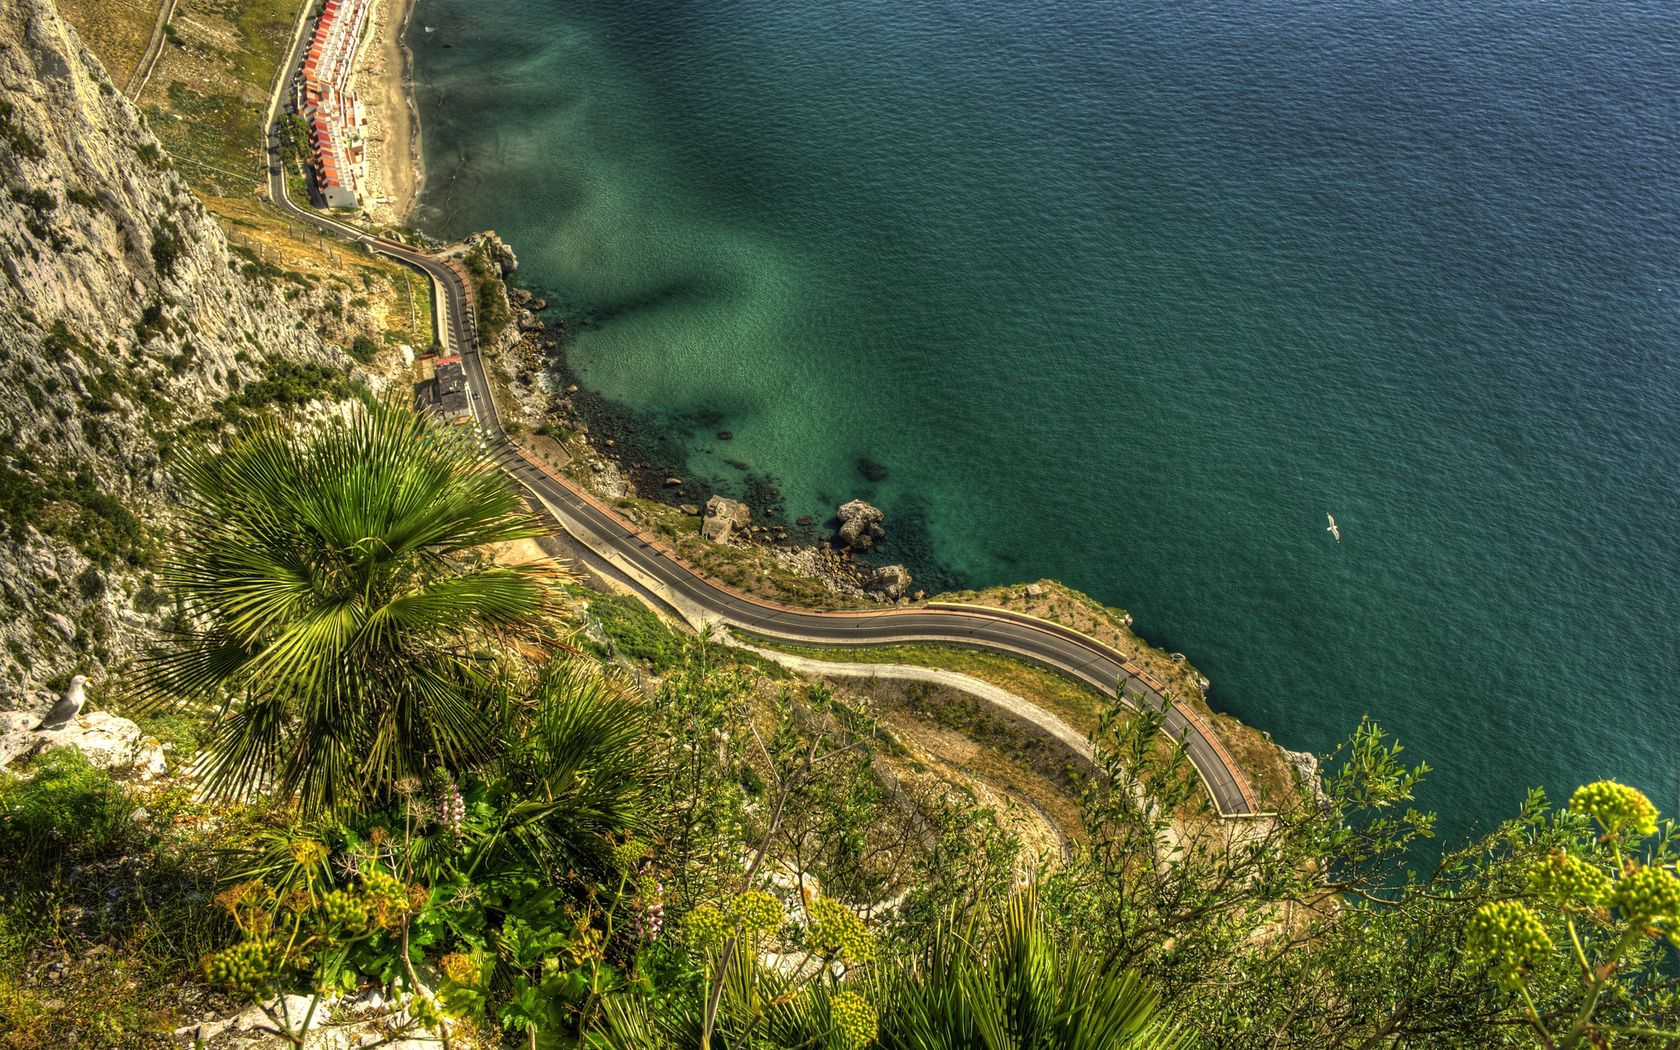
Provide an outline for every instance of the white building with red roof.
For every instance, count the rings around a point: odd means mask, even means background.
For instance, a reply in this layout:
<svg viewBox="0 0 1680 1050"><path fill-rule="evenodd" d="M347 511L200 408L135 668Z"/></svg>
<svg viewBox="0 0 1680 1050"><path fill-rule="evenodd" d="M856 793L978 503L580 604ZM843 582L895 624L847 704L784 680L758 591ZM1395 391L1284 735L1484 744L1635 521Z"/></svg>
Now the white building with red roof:
<svg viewBox="0 0 1680 1050"><path fill-rule="evenodd" d="M350 85L372 0L327 0L315 22L295 88L295 108L308 124L316 185L326 206L334 208L356 208L365 189L365 122L359 100L354 97Z"/></svg>

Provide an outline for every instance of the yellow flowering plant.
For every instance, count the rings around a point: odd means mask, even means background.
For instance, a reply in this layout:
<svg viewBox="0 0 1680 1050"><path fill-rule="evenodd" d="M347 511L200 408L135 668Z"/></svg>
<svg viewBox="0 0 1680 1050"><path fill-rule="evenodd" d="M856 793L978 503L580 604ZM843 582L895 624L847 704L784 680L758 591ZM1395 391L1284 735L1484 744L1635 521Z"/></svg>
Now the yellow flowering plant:
<svg viewBox="0 0 1680 1050"><path fill-rule="evenodd" d="M362 866L355 884L335 887L316 884L317 845L296 839L291 850L302 874L302 881L281 892L259 879L246 879L219 893L215 902L232 918L240 940L203 958L201 968L207 980L237 996L256 1001L268 1017L271 1033L295 1043L312 1025L322 998L355 987L360 971L352 959L359 948L404 926L425 903L427 892L370 863ZM304 1017L290 1017L284 992L303 984L313 992Z"/></svg>
<svg viewBox="0 0 1680 1050"><path fill-rule="evenodd" d="M1680 1029L1662 1030L1633 1019L1626 1006L1664 995L1662 977L1676 961L1664 946L1680 935L1680 876L1676 875L1672 830L1643 791L1613 781L1599 781L1576 789L1558 823L1578 828L1573 848L1555 847L1532 863L1526 871L1527 899L1492 900L1477 907L1464 927L1463 962L1468 969L1488 973L1504 991L1516 997L1521 1017L1542 1046L1559 1050L1607 1046L1619 1036L1680 1041ZM1558 980L1558 974L1574 970L1574 981ZM1559 994L1572 986L1579 994Z"/></svg>

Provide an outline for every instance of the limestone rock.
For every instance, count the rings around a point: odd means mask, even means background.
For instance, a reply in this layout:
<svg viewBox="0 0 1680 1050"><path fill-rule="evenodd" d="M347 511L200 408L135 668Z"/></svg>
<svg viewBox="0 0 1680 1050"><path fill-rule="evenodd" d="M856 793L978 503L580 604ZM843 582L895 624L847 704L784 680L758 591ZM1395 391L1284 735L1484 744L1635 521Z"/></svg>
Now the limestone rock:
<svg viewBox="0 0 1680 1050"><path fill-rule="evenodd" d="M701 525L701 534L705 539L718 543L725 543L738 531L747 531L751 525L751 513L746 504L718 495L713 495L707 500Z"/></svg>
<svg viewBox="0 0 1680 1050"><path fill-rule="evenodd" d="M513 248L501 239L495 231L488 231L471 235L464 240L463 244L469 251L481 245L486 246L489 257L496 265L502 278L507 278L517 270L519 263Z"/></svg>
<svg viewBox="0 0 1680 1050"><path fill-rule="evenodd" d="M1320 763L1314 753L1292 751L1279 747L1278 749L1284 759L1296 774L1297 782L1307 790L1319 803L1324 803L1327 799L1321 775Z"/></svg>
<svg viewBox="0 0 1680 1050"><path fill-rule="evenodd" d="M1046 593L1046 589L1043 585L1036 583L1026 585L1025 592L1028 597L1038 597L1042 596Z"/></svg>
<svg viewBox="0 0 1680 1050"><path fill-rule="evenodd" d="M269 1003L267 1012L260 1006L252 1006L238 1014L220 1019L208 1019L176 1029L173 1034L178 1043L218 1050L225 1048L281 1045L280 1037L271 1035L273 1026L269 1013L284 1017L302 1041L303 1050L354 1050L359 1047L380 1046L392 1050L436 1050L442 1044L435 1034L416 1022L402 1002L387 1003L377 991L371 990L356 998L334 997L321 1000L310 1015L310 997L291 993L284 996L284 1014L278 998Z"/></svg>
<svg viewBox="0 0 1680 1050"><path fill-rule="evenodd" d="M895 601L905 595L912 581L912 576L904 566L896 564L875 569L864 582L864 589L869 593L889 601Z"/></svg>
<svg viewBox="0 0 1680 1050"><path fill-rule="evenodd" d="M40 742L33 730L40 721L40 716L28 712L0 712L0 768L8 765L14 760L31 752Z"/></svg>
<svg viewBox="0 0 1680 1050"><path fill-rule="evenodd" d="M21 712L0 712L0 767L52 747L70 747L83 753L95 767L118 772L135 771L150 777L167 773L167 763L159 742L144 734L133 721L101 711L86 714L56 730L36 731L39 716Z"/></svg>
<svg viewBox="0 0 1680 1050"><path fill-rule="evenodd" d="M298 293L298 305L287 302L272 279L250 272L161 150L161 145L49 0L0 0L0 297L0 341L6 381L0 383L0 440L20 491L67 491L63 482L77 477L80 496L52 496L53 514L29 513L0 550L0 708L27 708L46 683L74 669L97 673L147 642L163 616L152 589L138 602L142 575L123 567L122 551L93 552L67 525L116 512L84 506L96 494L151 525L173 500L157 437L168 415L177 427L211 413L218 402L263 378L266 364L308 364L346 370L349 359L326 346L299 307L326 290Z"/></svg>
<svg viewBox="0 0 1680 1050"><path fill-rule="evenodd" d="M868 549L877 541L885 537L885 530L880 526L885 517L884 512L862 500L855 499L837 508L837 516L840 522L839 536L841 544L849 549L860 550Z"/></svg>

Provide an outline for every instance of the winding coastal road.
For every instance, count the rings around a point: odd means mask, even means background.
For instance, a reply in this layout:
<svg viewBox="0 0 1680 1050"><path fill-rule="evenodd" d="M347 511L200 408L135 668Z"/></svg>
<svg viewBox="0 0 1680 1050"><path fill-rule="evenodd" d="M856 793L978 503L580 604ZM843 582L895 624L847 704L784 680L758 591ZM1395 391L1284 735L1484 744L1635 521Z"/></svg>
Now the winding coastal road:
<svg viewBox="0 0 1680 1050"><path fill-rule="evenodd" d="M460 355L477 426L498 463L555 517L565 531L619 575L680 611L692 624L713 623L759 637L810 646L843 647L928 643L964 646L1010 654L1074 677L1107 695L1119 693L1136 706L1162 712L1165 732L1184 741L1189 757L1224 817L1258 816L1256 801L1234 761L1203 720L1117 651L1070 628L1020 613L977 606L935 603L860 611L822 612L777 604L740 592L698 570L571 482L540 465L512 443L498 414L478 346L466 280L450 259L383 239L291 201L276 147L281 98L301 62L304 19L300 19L289 58L280 72L266 120L269 195L274 206L292 218L386 256L427 275L435 284L438 336L448 350Z"/></svg>

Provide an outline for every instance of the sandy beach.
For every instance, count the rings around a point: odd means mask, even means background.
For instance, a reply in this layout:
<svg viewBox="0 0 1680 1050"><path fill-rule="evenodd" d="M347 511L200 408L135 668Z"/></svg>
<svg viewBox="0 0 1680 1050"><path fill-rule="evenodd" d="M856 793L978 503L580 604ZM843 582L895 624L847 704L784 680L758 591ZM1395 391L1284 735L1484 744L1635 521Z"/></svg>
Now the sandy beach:
<svg viewBox="0 0 1680 1050"><path fill-rule="evenodd" d="M359 92L366 113L368 181L374 192L364 207L374 222L405 224L424 180L418 115L409 87L412 75L412 56L403 41L415 0L379 0L372 12L374 24L357 73Z"/></svg>

